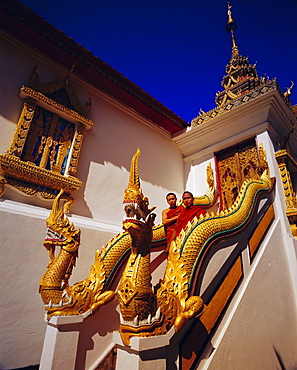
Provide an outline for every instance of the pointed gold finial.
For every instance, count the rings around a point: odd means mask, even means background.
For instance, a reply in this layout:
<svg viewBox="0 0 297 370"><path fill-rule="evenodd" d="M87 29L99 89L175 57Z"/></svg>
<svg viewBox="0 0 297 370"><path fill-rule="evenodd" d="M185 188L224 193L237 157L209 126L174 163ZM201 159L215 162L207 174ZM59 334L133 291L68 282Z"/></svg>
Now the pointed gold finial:
<svg viewBox="0 0 297 370"><path fill-rule="evenodd" d="M236 28L236 24L232 17L231 9L232 7L230 4L230 2L227 3L228 7L228 13L227 11L228 15L228 20L227 25L232 23L232 24L234 23L235 24L235 28Z"/></svg>
<svg viewBox="0 0 297 370"><path fill-rule="evenodd" d="M139 177L138 165L138 161L140 154L141 153L139 148L138 148L131 161L130 172L129 181L129 185L127 186L135 186L140 189L141 189Z"/></svg>
<svg viewBox="0 0 297 370"><path fill-rule="evenodd" d="M125 189L124 194L124 198L123 203L131 202L135 202L140 203L143 198L143 196L139 178L138 165L138 161L140 154L140 149L138 148L131 161L130 172L128 187Z"/></svg>
<svg viewBox="0 0 297 370"><path fill-rule="evenodd" d="M69 82L70 75L72 74L75 67L75 63L74 62L70 69L65 79L65 84L66 86Z"/></svg>
<svg viewBox="0 0 297 370"><path fill-rule="evenodd" d="M226 26L226 30L231 33L232 51L232 57L233 57L239 54L238 48L236 44L234 32L235 29L237 28L236 23L232 17L231 9L232 7L230 4L230 2L228 2L228 20Z"/></svg>

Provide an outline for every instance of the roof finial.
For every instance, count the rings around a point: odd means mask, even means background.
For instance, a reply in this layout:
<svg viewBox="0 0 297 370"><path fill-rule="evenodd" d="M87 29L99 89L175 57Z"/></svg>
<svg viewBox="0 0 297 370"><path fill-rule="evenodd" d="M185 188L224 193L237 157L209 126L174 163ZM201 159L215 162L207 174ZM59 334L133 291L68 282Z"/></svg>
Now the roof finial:
<svg viewBox="0 0 297 370"><path fill-rule="evenodd" d="M226 26L226 30L231 33L232 49L232 57L233 57L239 54L238 48L236 44L234 32L234 31L237 27L236 24L237 23L233 20L231 11L232 5L231 7L230 2L228 2L228 20Z"/></svg>
<svg viewBox="0 0 297 370"><path fill-rule="evenodd" d="M72 74L75 66L75 62L71 67L71 68L68 73L65 79L65 84L66 86L69 82L70 75Z"/></svg>
<svg viewBox="0 0 297 370"><path fill-rule="evenodd" d="M292 90L294 86L294 83L295 82L291 81L291 86L288 88L287 89L285 93L284 94L285 97L289 97L292 93Z"/></svg>

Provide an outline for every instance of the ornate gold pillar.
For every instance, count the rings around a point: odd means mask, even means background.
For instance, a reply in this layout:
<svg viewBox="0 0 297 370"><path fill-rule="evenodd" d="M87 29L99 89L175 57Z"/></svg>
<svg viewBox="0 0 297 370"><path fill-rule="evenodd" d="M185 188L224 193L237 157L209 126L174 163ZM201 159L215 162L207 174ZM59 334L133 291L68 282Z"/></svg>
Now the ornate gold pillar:
<svg viewBox="0 0 297 370"><path fill-rule="evenodd" d="M281 178L282 182L283 188L286 204L286 212L290 225L292 233L297 238L297 202L296 193L294 189L291 177L291 172L297 172L297 161L285 150L280 150L275 153L276 160L277 160Z"/></svg>

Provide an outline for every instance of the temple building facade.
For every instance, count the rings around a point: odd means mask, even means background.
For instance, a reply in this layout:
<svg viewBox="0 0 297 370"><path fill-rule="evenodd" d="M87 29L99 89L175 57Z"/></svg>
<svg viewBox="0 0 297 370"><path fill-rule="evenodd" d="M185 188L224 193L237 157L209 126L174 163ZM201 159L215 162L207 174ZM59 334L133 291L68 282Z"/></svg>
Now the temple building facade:
<svg viewBox="0 0 297 370"><path fill-rule="evenodd" d="M276 80L258 76L257 70L241 52L235 38L236 24L228 4L227 30L231 38L231 56L212 110L200 113L189 124L114 69L16 0L2 0L0 4L1 90L0 120L1 304L1 328L0 370L38 368L42 370L127 369L297 369L297 240L297 109L291 103L292 87L282 92ZM207 211L191 220L166 248L166 232L161 216L169 192L176 193L182 213L187 210L180 201L185 188L194 194L193 208L197 206Z"/></svg>

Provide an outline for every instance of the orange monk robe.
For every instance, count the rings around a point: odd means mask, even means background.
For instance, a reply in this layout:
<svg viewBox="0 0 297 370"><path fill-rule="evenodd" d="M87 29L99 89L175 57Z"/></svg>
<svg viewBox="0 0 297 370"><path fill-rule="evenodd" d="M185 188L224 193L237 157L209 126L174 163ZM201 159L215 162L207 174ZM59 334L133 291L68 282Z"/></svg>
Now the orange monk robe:
<svg viewBox="0 0 297 370"><path fill-rule="evenodd" d="M172 237L173 233L174 232L177 220L175 220L165 226L166 236L166 245L169 243ZM178 206L175 208L169 209L169 211L167 213L167 218L169 219L179 215L182 211L183 206Z"/></svg>
<svg viewBox="0 0 297 370"><path fill-rule="evenodd" d="M185 228L188 222L193 220L196 215L198 219L201 214L205 215L207 212L203 209L198 206L193 205L187 208L183 207L183 209L179 217L175 226L175 237L177 237L183 228Z"/></svg>

